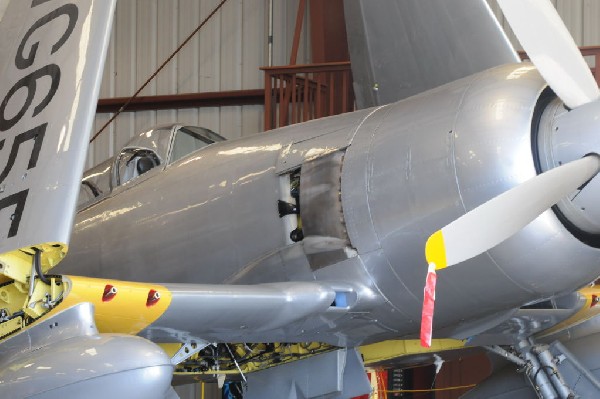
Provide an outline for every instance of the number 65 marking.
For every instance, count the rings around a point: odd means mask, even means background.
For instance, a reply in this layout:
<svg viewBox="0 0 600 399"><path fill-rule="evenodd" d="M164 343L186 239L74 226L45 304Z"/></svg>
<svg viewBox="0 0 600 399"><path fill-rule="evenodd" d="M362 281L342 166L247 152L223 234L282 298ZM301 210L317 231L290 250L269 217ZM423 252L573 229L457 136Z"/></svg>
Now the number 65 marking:
<svg viewBox="0 0 600 399"><path fill-rule="evenodd" d="M7 164L0 175L0 184L4 181L9 174L16 160L19 151L20 145L29 140L34 140L34 143L30 158L28 163L27 170L29 170L36 167L37 162L41 148L47 125L47 123L38 126L16 136L9 155ZM4 139L0 143L0 150L4 145Z"/></svg>

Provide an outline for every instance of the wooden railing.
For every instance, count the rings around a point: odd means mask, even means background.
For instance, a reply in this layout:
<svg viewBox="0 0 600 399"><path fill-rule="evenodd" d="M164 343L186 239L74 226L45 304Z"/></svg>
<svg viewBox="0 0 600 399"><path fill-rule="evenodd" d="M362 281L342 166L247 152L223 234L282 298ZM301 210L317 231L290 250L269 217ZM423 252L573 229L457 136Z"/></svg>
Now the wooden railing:
<svg viewBox="0 0 600 399"><path fill-rule="evenodd" d="M354 99L350 62L336 62L332 63L270 67L261 68L265 73L265 130L268 130L310 120L342 113L354 110Z"/></svg>
<svg viewBox="0 0 600 399"><path fill-rule="evenodd" d="M268 130L314 119L338 114L354 110L354 98L350 62L330 63L268 67L261 68L265 73L265 90L264 95L265 103L265 130ZM586 46L580 48L582 55L588 59L593 57L591 71L600 87L600 46ZM529 59L525 51L519 51L519 56L524 60Z"/></svg>
<svg viewBox="0 0 600 399"><path fill-rule="evenodd" d="M593 66L591 66L591 71L595 78L598 85L600 86L600 46L584 46L579 48L583 56L587 58L593 56L594 60ZM523 50L518 52L522 60L526 60L530 58L527 55Z"/></svg>

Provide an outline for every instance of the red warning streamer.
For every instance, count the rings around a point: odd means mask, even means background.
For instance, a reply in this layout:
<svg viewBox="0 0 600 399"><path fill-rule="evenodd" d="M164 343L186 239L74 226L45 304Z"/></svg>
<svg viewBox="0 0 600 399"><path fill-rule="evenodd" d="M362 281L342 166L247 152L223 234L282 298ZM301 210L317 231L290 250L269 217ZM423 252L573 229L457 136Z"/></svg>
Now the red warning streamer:
<svg viewBox="0 0 600 399"><path fill-rule="evenodd" d="M429 263L424 292L424 298L423 303L421 325L420 338L422 346L428 348L431 346L432 336L432 329L434 312L435 296L435 292L437 276L435 270L435 263Z"/></svg>

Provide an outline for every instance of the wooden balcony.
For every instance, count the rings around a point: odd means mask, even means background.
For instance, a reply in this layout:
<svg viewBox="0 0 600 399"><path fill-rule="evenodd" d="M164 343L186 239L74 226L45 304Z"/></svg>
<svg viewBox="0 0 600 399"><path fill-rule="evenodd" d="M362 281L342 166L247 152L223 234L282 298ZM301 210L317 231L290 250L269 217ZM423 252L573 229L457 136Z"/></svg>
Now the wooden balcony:
<svg viewBox="0 0 600 399"><path fill-rule="evenodd" d="M342 113L354 110L354 98L350 62L334 62L317 64L270 67L261 68L265 73L265 130L268 130L310 120Z"/></svg>

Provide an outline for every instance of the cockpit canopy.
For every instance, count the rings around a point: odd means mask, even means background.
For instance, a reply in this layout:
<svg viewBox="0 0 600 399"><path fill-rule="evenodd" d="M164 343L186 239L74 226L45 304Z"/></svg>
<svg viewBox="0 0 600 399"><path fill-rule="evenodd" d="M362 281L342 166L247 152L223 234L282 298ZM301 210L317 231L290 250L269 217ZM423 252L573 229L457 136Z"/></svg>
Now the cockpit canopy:
<svg viewBox="0 0 600 399"><path fill-rule="evenodd" d="M223 137L208 129L200 127L175 125L157 127L141 133L130 140L115 157L109 159L89 170L84 174L80 191L78 205L80 207L86 206L106 196L117 187L122 186L148 172L161 170L189 154L216 142L225 141Z"/></svg>

